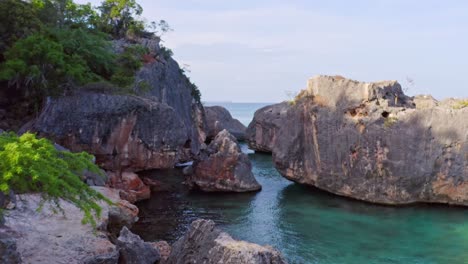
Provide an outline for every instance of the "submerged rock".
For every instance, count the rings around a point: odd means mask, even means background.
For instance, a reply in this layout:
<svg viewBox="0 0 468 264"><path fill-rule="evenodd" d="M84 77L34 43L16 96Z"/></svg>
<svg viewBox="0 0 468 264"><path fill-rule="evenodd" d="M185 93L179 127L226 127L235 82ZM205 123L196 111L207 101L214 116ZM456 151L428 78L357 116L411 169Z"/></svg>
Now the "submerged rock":
<svg viewBox="0 0 468 264"><path fill-rule="evenodd" d="M227 109L221 106L211 106L209 107L204 107L206 115L207 137L209 139L213 139L220 132L225 129L231 134L238 140L244 140L245 138L246 127L238 120L233 118Z"/></svg>
<svg viewBox="0 0 468 264"><path fill-rule="evenodd" d="M468 108L458 109L446 104L440 104L428 97L410 98L403 93L399 84L394 81L371 83L365 83L354 81L337 76L320 76L311 79L307 89L302 91L292 103L284 103L266 107L257 111L247 133L250 147L256 150L272 150L274 165L284 177L296 182L313 186L340 195L376 203L389 204L405 204L417 202L444 203L463 205L468 205L468 161L466 157L468 150Z"/></svg>
<svg viewBox="0 0 468 264"><path fill-rule="evenodd" d="M280 252L269 246L262 246L248 242L235 240L228 234L215 227L215 223L210 220L199 219L192 223L187 233L173 245L171 254L165 263L170 264L201 263L209 264L213 263L236 264L276 264L287 263L283 258Z"/></svg>
<svg viewBox="0 0 468 264"><path fill-rule="evenodd" d="M235 138L226 130L222 130L210 144L206 151L202 152L201 158L193 163L193 174L190 178L190 182L197 188L208 192L220 191L243 192L260 190L261 186L256 180L252 172L252 166L248 157L244 152L243 154Z"/></svg>

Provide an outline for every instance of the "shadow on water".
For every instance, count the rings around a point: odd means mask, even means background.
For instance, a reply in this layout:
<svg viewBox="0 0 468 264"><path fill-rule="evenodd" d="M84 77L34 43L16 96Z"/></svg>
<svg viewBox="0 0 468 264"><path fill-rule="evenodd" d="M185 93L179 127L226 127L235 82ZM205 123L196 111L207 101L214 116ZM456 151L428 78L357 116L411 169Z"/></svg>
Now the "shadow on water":
<svg viewBox="0 0 468 264"><path fill-rule="evenodd" d="M145 172L145 175L161 182L163 191L153 193L151 199L137 204L140 209L140 220L132 230L148 241L165 240L173 242L185 232L192 221L200 217L214 220L219 226L235 238L261 244L269 244L281 250L291 263L447 263L468 263L468 212L465 208L430 205L396 207L375 205L340 197L312 188L291 183L280 176L273 166L270 155L250 153L248 157L252 160L253 171L259 183L263 186L262 191L255 193L233 194L205 193L189 190L182 184L184 177L180 169Z"/></svg>

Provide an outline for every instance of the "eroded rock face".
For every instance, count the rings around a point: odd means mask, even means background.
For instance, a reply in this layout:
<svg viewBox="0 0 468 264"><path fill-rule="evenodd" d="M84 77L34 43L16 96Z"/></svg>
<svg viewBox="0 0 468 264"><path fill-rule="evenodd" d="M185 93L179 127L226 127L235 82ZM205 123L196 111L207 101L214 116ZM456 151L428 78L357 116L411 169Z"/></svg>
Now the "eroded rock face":
<svg viewBox="0 0 468 264"><path fill-rule="evenodd" d="M113 171L130 170L135 171L154 168L169 168L179 161L187 158L186 153L190 151L190 147L185 144L190 141L190 136L187 132L186 126L180 120L174 109L165 104L134 96L109 95L94 93L82 93L76 95L63 97L55 99L50 99L39 117L33 125L32 129L41 135L51 139L72 151L86 151L96 156L96 164L107 170Z"/></svg>
<svg viewBox="0 0 468 264"><path fill-rule="evenodd" d="M223 232L215 227L215 223L210 220L199 219L193 222L187 233L174 244L170 255L165 263L170 264L201 263L209 264L213 263L236 264L274 264L287 263L278 251L269 246L262 246L248 242L235 240L228 234Z"/></svg>
<svg viewBox="0 0 468 264"><path fill-rule="evenodd" d="M256 180L252 172L252 167L247 155L241 152L240 148L235 138L226 129L219 133L202 154L199 160L195 161L193 165L193 174L190 179L191 183L196 187L204 191L214 192L215 191L222 191L243 192L260 190L261 186Z"/></svg>
<svg viewBox="0 0 468 264"><path fill-rule="evenodd" d="M416 202L445 203L463 205L468 205L468 118L468 108L458 109L433 103L432 98L409 98L402 93L400 85L395 82L362 83L337 77L321 76L309 80L309 88L300 93L294 104L284 105L280 115L261 115L257 113L249 128L249 145L254 148L267 142L269 138L261 135L274 135L270 140L275 142L270 146L275 166L283 176L296 182L314 186L336 194L366 201L385 204L404 204ZM275 122L274 132L263 132L259 135L256 128L265 127ZM279 105L263 108L263 112L273 112Z"/></svg>
<svg viewBox="0 0 468 264"><path fill-rule="evenodd" d="M209 107L204 107L206 115L207 134L207 138L212 139L220 132L225 129L231 134L238 140L244 140L245 138L246 127L238 120L233 118L227 109L221 106L211 106Z"/></svg>
<svg viewBox="0 0 468 264"><path fill-rule="evenodd" d="M158 250L149 243L142 240L139 236L131 233L125 226L121 231L116 243L119 249L120 255L120 263L131 264L151 264L155 263L160 260L160 255Z"/></svg>

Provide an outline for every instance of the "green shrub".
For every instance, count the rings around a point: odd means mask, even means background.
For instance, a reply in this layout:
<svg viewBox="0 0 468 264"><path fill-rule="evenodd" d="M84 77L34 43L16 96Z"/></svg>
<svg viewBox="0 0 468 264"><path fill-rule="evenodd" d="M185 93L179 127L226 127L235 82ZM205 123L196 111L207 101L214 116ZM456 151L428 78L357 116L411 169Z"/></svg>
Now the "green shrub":
<svg viewBox="0 0 468 264"><path fill-rule="evenodd" d="M161 46L160 49L160 53L163 57L165 60L169 60L173 55L173 51L170 49L164 46Z"/></svg>
<svg viewBox="0 0 468 264"><path fill-rule="evenodd" d="M456 103L453 107L455 109L462 109L466 107L468 107L468 98L467 100L463 100Z"/></svg>
<svg viewBox="0 0 468 264"><path fill-rule="evenodd" d="M96 217L99 217L101 213L101 208L98 204L99 201L111 202L101 194L87 186L81 179L80 175L85 169L96 173L100 173L99 169L96 165L92 163L92 156L84 152L80 153L73 153L65 151L58 151L50 141L46 139L38 139L34 134L26 133L19 137L13 133L2 133L0 136L0 191L7 194L11 189L18 193L35 192L40 192L42 196L42 204L47 201L50 202L55 210L61 210L59 200L63 199L72 203L85 213L82 221L83 225L89 223L96 228Z"/></svg>

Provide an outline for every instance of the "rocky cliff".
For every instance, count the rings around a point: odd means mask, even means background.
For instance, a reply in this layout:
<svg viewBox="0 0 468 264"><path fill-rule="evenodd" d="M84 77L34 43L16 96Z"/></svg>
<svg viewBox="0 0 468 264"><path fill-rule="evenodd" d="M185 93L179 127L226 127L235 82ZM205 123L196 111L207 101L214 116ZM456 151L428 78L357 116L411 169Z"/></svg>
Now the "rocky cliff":
<svg viewBox="0 0 468 264"><path fill-rule="evenodd" d="M250 147L257 150L272 152L275 166L284 177L296 182L314 186L336 194L366 201L385 204L404 204L418 202L443 203L468 205L468 118L468 108L456 107L456 102L446 103L439 103L423 97L410 98L404 94L399 84L394 81L371 83L358 82L338 76L319 76L309 80L307 89L303 90L292 102L273 105L258 110L247 132Z"/></svg>
<svg viewBox="0 0 468 264"><path fill-rule="evenodd" d="M205 119L203 107L194 95L194 87L175 61L171 58L163 55L159 46L159 41L142 39L138 42L150 50L149 56L151 60L145 61L145 65L136 73L136 84L145 86L144 91L137 91L138 96L134 95L117 95L96 91L105 90L101 85L93 85L86 88L87 92L78 92L74 94L57 98L49 98L40 115L35 121L27 125L23 130L29 129L55 141L73 151L86 151L96 156L98 164L105 169L115 171L127 170L132 171L173 167L176 163L188 160L199 153L200 147L205 140ZM134 45L124 41L116 41L115 45L116 53L126 45Z"/></svg>

